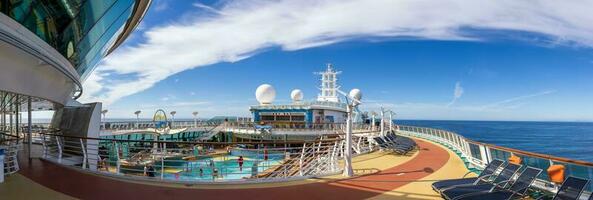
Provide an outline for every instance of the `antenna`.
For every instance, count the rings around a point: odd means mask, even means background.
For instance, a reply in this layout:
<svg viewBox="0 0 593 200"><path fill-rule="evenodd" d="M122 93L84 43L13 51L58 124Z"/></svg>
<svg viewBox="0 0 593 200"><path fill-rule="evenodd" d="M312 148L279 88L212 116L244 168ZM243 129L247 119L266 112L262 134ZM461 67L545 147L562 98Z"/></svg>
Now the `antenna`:
<svg viewBox="0 0 593 200"><path fill-rule="evenodd" d="M321 92L318 97L317 100L318 101L341 102L340 101L338 97L337 91L340 87L337 83L337 75L342 73L340 72L342 71L335 71L332 64L328 62L326 71L322 72L318 72L314 74L321 75L321 85L320 90Z"/></svg>

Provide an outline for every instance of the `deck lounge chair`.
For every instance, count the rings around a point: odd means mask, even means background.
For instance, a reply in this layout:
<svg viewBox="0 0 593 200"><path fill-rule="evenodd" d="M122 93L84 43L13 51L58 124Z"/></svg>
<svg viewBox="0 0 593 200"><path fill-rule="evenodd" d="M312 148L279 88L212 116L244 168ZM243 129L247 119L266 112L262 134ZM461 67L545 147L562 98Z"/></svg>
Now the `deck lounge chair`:
<svg viewBox="0 0 593 200"><path fill-rule="evenodd" d="M576 200L578 199L589 182L589 180L575 177L569 177L564 180L564 181L561 186L558 190L556 194L554 195L553 200ZM589 198L589 200L593 200L593 193Z"/></svg>
<svg viewBox="0 0 593 200"><path fill-rule="evenodd" d="M411 150L410 148L407 148L395 145L393 142L389 142L380 137L376 137L374 138L373 138L378 145L383 149L390 150L394 151L399 154L404 154Z"/></svg>
<svg viewBox="0 0 593 200"><path fill-rule="evenodd" d="M457 200L504 200L515 199L519 198L524 197L527 192L529 188L537 178L537 176L543 171L540 169L531 167L527 167L508 189L501 189L497 187L494 188L489 191L484 191L465 195L455 198Z"/></svg>
<svg viewBox="0 0 593 200"><path fill-rule="evenodd" d="M415 141L409 138L401 136L397 136L394 134L387 134L384 139L392 144L393 144L394 147L405 149L413 149L416 145Z"/></svg>
<svg viewBox="0 0 593 200"><path fill-rule="evenodd" d="M381 148L385 149L389 149L391 146L391 144L387 142L380 137L374 137L373 139Z"/></svg>
<svg viewBox="0 0 593 200"><path fill-rule="evenodd" d="M480 184L476 185L465 185L453 187L445 190L441 193L442 197L449 200L455 199L464 195L478 192L489 191L497 187L504 188L512 178L513 176L522 166L510 163L509 162L491 183Z"/></svg>
<svg viewBox="0 0 593 200"><path fill-rule="evenodd" d="M407 152L411 151L416 148L416 143L412 140L411 139L400 136L393 140L395 144L395 145L391 146L395 149L398 149Z"/></svg>
<svg viewBox="0 0 593 200"><path fill-rule="evenodd" d="M444 190L454 186L466 185L471 184L475 185L487 183L487 180L492 177L499 167L501 167L505 162L501 160L496 159L491 161L477 177L465 178L453 179L438 181L432 184L432 188L439 193Z"/></svg>

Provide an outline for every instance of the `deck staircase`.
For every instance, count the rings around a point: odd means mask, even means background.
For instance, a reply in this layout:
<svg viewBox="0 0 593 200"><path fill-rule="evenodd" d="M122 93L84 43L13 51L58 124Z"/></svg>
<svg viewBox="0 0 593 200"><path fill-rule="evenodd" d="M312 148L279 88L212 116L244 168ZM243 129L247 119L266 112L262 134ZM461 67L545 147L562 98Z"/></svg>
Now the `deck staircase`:
<svg viewBox="0 0 593 200"><path fill-rule="evenodd" d="M226 128L226 124L225 123L221 123L219 124L213 128L209 130L200 137L197 139L202 141L206 140L209 140L218 133L222 131Z"/></svg>
<svg viewBox="0 0 593 200"><path fill-rule="evenodd" d="M299 153L295 152L288 156L282 164L268 170L267 170L256 177L259 178L274 178L298 176L309 176L315 174L319 174L323 172L332 171L336 164L335 163L337 155L335 152L335 145L325 142L317 142L319 143L304 144L301 152Z"/></svg>

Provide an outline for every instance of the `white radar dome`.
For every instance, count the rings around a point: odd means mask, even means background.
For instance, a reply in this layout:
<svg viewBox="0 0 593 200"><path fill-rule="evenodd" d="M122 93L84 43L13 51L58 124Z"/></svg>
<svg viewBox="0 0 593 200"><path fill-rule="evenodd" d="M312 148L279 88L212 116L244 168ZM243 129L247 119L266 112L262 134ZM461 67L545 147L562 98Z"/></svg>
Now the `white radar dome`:
<svg viewBox="0 0 593 200"><path fill-rule="evenodd" d="M304 96L302 91L300 89L296 89L291 92L291 98L293 101L294 102L299 102L303 100L303 96Z"/></svg>
<svg viewBox="0 0 593 200"><path fill-rule="evenodd" d="M261 104L271 104L274 100L276 95L276 91L275 90L271 85L267 84L262 84L257 88L255 93L257 101Z"/></svg>
<svg viewBox="0 0 593 200"><path fill-rule="evenodd" d="M356 100L360 101L362 97L362 94L360 90L358 89L352 89L349 93L349 97Z"/></svg>

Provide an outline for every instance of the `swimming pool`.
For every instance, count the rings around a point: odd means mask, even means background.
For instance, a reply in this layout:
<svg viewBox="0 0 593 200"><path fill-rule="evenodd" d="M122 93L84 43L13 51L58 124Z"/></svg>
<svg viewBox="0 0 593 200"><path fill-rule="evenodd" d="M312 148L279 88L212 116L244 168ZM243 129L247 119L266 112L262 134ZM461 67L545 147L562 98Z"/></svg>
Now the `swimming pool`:
<svg viewBox="0 0 593 200"><path fill-rule="evenodd" d="M281 164L284 158L284 154L280 152L269 152L267 161L263 159L263 153L253 153L253 151L234 150L233 149L229 155L202 158L195 161L190 161L178 168L165 168L165 172L163 176L165 179L185 181L208 181L239 180L247 178L262 172L274 166ZM244 161L242 169L239 167L238 160L239 156L243 156ZM218 171L218 176L213 176L213 170ZM157 172L156 176L161 176Z"/></svg>

